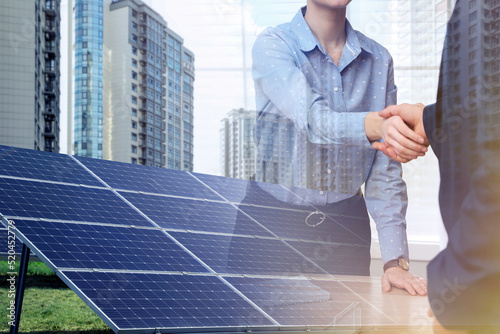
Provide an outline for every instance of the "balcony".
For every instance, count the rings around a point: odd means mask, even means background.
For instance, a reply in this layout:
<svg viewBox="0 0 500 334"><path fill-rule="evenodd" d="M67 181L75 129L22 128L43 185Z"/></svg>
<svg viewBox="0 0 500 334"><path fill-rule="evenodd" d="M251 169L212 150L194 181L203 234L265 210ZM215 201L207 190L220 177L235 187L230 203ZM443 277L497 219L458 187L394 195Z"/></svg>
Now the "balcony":
<svg viewBox="0 0 500 334"><path fill-rule="evenodd" d="M45 124L43 136L47 138L55 138L56 135L55 130L54 122L52 121L46 121Z"/></svg>
<svg viewBox="0 0 500 334"><path fill-rule="evenodd" d="M50 60L45 62L44 73L49 76L55 76L56 74L57 68L55 64L55 60Z"/></svg>
<svg viewBox="0 0 500 334"><path fill-rule="evenodd" d="M44 118L46 121L50 121L54 120L56 116L55 111L56 111L55 108L51 107L46 107L43 114L44 114Z"/></svg>
<svg viewBox="0 0 500 334"><path fill-rule="evenodd" d="M46 0L45 3L44 10L47 15L54 17L57 15L57 10L56 1L50 0Z"/></svg>
<svg viewBox="0 0 500 334"><path fill-rule="evenodd" d="M56 86L54 85L46 84L43 91L44 94L49 97L55 97L56 95Z"/></svg>

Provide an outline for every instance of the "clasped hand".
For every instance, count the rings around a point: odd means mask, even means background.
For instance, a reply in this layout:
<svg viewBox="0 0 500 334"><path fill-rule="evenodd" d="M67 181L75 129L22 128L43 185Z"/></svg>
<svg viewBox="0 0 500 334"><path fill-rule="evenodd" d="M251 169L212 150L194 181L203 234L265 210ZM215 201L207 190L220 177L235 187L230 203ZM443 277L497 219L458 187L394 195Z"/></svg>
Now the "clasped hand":
<svg viewBox="0 0 500 334"><path fill-rule="evenodd" d="M377 114L382 118L380 122L380 130L378 137L382 138L383 142L373 141L372 146L386 155L395 160L404 163L425 155L429 143L426 136L423 124L423 111L425 106L421 103L412 105L408 104L394 105L388 107Z"/></svg>

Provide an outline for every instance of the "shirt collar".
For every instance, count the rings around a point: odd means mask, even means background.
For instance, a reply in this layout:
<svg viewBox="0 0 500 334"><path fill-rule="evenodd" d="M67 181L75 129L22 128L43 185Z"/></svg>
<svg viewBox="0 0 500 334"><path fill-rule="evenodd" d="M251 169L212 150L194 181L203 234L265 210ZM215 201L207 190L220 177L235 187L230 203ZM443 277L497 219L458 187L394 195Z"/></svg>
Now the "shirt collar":
<svg viewBox="0 0 500 334"><path fill-rule="evenodd" d="M324 52L324 49L313 34L304 18L306 10L306 5L300 9L292 20L292 28L298 37L298 42L301 50L305 52L312 51L316 47L317 47ZM349 47L358 54L360 53L362 49L370 53L373 53L371 49L368 44L364 41L360 41L355 30L352 27L348 20L346 18L346 31L347 37L346 44L349 44Z"/></svg>

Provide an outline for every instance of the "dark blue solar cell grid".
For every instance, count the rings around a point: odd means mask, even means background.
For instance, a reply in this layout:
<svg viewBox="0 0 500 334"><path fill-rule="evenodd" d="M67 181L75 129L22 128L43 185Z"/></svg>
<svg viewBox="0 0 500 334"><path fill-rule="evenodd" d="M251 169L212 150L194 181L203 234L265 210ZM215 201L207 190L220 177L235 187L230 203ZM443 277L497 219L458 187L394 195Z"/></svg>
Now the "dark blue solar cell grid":
<svg viewBox="0 0 500 334"><path fill-rule="evenodd" d="M0 255L5 256L9 254L9 249L10 251L9 245L13 245L14 247L14 254L21 254L22 250L22 246L23 244L21 240L20 240L11 233L9 234L7 229L5 228L0 228ZM8 237L13 235L14 239ZM12 240L14 240L13 244Z"/></svg>
<svg viewBox="0 0 500 334"><path fill-rule="evenodd" d="M228 233L236 233L236 229L243 234L248 235L271 236L268 232L244 214L238 211L232 204L168 197L122 192L121 194L135 206L160 226L164 228L184 229L211 232Z"/></svg>
<svg viewBox="0 0 500 334"><path fill-rule="evenodd" d="M119 329L138 328L150 329L161 328L191 328L214 327L267 326L273 324L215 276L206 276L147 274L82 272L63 272L73 284L87 296Z"/></svg>
<svg viewBox="0 0 500 334"><path fill-rule="evenodd" d="M280 185L264 183L259 183L252 181L228 178L202 174L192 173L195 176L230 202L235 203L248 204L286 208L298 208L297 203L301 202L298 197ZM310 207L308 203L301 203L302 205Z"/></svg>
<svg viewBox="0 0 500 334"><path fill-rule="evenodd" d="M152 226L149 222L110 190L47 183L41 182L7 179L0 179L0 214L7 216L42 218L62 220L94 222L129 225Z"/></svg>
<svg viewBox="0 0 500 334"><path fill-rule="evenodd" d="M234 286L282 326L325 326L338 324L353 325L360 323L347 323L354 318L352 313L356 311L352 303L359 303L360 299L339 283L334 281L276 279L254 278L245 278L227 277L227 281Z"/></svg>
<svg viewBox="0 0 500 334"><path fill-rule="evenodd" d="M45 221L23 221L17 220L16 224L19 231L47 258L58 268L76 268L130 270L144 270L163 271L208 272L202 265L165 235L162 231L143 229L68 223L56 223Z"/></svg>
<svg viewBox="0 0 500 334"><path fill-rule="evenodd" d="M226 236L214 235L206 235L193 233L171 232L170 234L180 242L216 272L221 273L241 274L264 275L293 275L309 273L310 274L322 274L324 272L302 257L291 248L279 240L275 239L266 239L247 237Z"/></svg>
<svg viewBox="0 0 500 334"><path fill-rule="evenodd" d="M318 243L295 241L288 241L289 244L308 258L332 275L363 275L368 276L370 273L370 245L368 244L364 246L342 245L327 243Z"/></svg>
<svg viewBox="0 0 500 334"><path fill-rule="evenodd" d="M96 159L78 157L76 158L111 187L117 189L140 191L186 197L199 198L204 198L218 200L222 198L203 185L188 173L182 171L123 163L109 161Z"/></svg>
<svg viewBox="0 0 500 334"><path fill-rule="evenodd" d="M68 155L38 151L4 146L0 146L0 175L7 175L7 176L28 178L51 181L99 186L103 186L100 182L83 168Z"/></svg>
<svg viewBox="0 0 500 334"><path fill-rule="evenodd" d="M308 224L313 225L320 222L321 215L314 214L307 218L315 210L307 211L294 211L268 208L244 206L242 204L239 208L278 236L283 238L287 238L316 241L337 243L365 245L370 240L366 240L360 234L370 230L365 225L361 232L349 230L349 223L352 219L348 217L342 218L343 224L342 226L327 216L323 223L314 227L306 225L306 217Z"/></svg>

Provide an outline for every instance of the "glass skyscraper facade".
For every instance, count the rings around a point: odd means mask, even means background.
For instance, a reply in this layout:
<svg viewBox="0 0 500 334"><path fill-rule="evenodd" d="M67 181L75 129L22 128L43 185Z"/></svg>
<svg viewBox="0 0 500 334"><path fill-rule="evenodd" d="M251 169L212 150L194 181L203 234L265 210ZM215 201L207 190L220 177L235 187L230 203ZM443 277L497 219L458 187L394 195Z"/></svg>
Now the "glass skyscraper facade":
<svg viewBox="0 0 500 334"><path fill-rule="evenodd" d="M103 5L102 0L75 0L74 5L74 90L74 134L74 155L96 158L102 158L103 116L103 82L102 78L103 72Z"/></svg>
<svg viewBox="0 0 500 334"><path fill-rule="evenodd" d="M75 155L188 171L193 171L193 108L194 54L183 46L183 38L167 27L167 23L160 14L140 0L74 0L74 20L73 96L74 102L73 147Z"/></svg>

